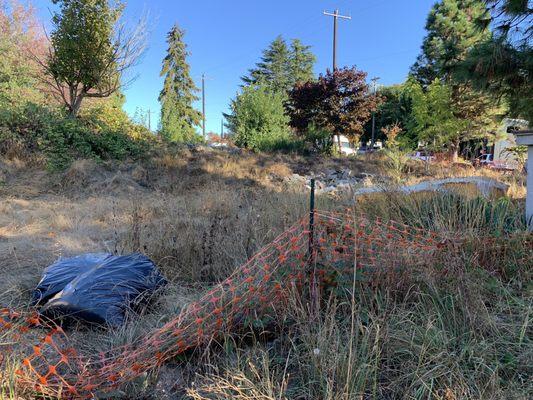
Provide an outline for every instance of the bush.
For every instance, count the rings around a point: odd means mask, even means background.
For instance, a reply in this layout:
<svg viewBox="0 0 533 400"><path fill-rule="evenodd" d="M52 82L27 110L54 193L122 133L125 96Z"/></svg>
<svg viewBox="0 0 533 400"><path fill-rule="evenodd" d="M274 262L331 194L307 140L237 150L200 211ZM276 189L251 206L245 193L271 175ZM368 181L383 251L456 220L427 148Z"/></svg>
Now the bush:
<svg viewBox="0 0 533 400"><path fill-rule="evenodd" d="M266 86L257 85L255 86L247 86L243 90L231 104L232 113L228 116L230 130L235 133L235 144L240 147L248 148L257 151L265 151L289 148L293 146L295 142L292 137L288 123L290 118L285 114L284 103L287 96L283 93L274 91Z"/></svg>
<svg viewBox="0 0 533 400"><path fill-rule="evenodd" d="M132 123L126 118L119 123L109 125L104 118L106 114L93 113L85 115L79 119L68 118L62 111L32 104L26 105L0 111L0 154L8 155L16 155L23 158L44 158L49 169L56 170L66 168L74 158L87 157L99 159L123 159L129 157L137 158L147 151L150 139L150 134L147 130Z"/></svg>
<svg viewBox="0 0 533 400"><path fill-rule="evenodd" d="M409 160L407 153L397 148L386 148L383 152L385 156L385 166L388 170L391 175L396 181L400 181L402 174L406 172Z"/></svg>
<svg viewBox="0 0 533 400"><path fill-rule="evenodd" d="M334 150L334 135L329 131L325 129L322 129L311 123L302 139L306 143L311 146L314 151L324 154L331 154Z"/></svg>

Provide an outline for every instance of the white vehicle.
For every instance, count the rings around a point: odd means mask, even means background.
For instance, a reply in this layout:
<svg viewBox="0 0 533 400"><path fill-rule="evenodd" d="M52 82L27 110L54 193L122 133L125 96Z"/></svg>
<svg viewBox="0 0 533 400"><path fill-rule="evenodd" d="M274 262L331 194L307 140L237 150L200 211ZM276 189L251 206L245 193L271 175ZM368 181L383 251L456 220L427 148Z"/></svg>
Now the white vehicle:
<svg viewBox="0 0 533 400"><path fill-rule="evenodd" d="M435 161L435 156L434 156L427 152L423 151L417 151L416 153L409 155L409 159L410 158L414 160L418 160L422 161L429 162Z"/></svg>
<svg viewBox="0 0 533 400"><path fill-rule="evenodd" d="M484 154L482 155L476 159L476 164L480 166L491 166L489 165L493 164L493 155L491 154Z"/></svg>
<svg viewBox="0 0 533 400"><path fill-rule="evenodd" d="M355 147L346 136L340 134L340 138L338 135L334 137L334 145L338 147L339 143L339 137L340 139L340 152L345 155L354 155L357 153L357 149Z"/></svg>

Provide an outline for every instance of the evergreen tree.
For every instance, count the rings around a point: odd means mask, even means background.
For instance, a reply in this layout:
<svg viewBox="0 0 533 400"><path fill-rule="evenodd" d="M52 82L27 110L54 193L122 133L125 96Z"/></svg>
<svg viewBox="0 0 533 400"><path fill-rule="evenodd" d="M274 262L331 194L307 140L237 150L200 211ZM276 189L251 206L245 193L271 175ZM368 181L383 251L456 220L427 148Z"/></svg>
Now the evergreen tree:
<svg viewBox="0 0 533 400"><path fill-rule="evenodd" d="M303 45L300 40L294 39L289 47L282 36L278 36L263 53L261 60L253 69L249 70L249 75L241 78L245 85L265 84L275 91L283 91L287 92L295 86L296 82L310 80L313 76L313 67L316 59L310 50L310 46Z"/></svg>
<svg viewBox="0 0 533 400"><path fill-rule="evenodd" d="M286 41L279 35L263 52L260 62L256 64L255 68L249 70L249 75L242 78L243 82L247 85L256 84L262 82L267 83L273 90L286 90L289 85L289 67L290 53Z"/></svg>
<svg viewBox="0 0 533 400"><path fill-rule="evenodd" d="M479 18L477 22L480 28L488 31L491 25L495 27L495 35L473 47L464 62L461 63L455 72L455 77L463 82L471 82L476 88L499 98L503 98L507 101L509 108L508 112L510 116L524 118L533 121L533 49L531 40L533 33L533 11L529 1L519 0L485 0L492 14L490 18Z"/></svg>
<svg viewBox="0 0 533 400"><path fill-rule="evenodd" d="M491 34L488 30L480 30L476 21L487 17L488 13L485 3L481 0L442 0L435 4L427 19L426 26L427 33L422 45L422 52L410 72L425 86L431 84L435 78L443 79L449 84L450 74L456 65L465 58L468 52L473 46L490 38Z"/></svg>
<svg viewBox="0 0 533 400"><path fill-rule="evenodd" d="M450 105L456 119L464 122L455 126L465 129L457 133L448 145L454 159L458 156L459 144L455 139L462 141L488 134L495 125L500 113L494 99L474 89L469 82L457 82L454 78L453 73L467 56L470 49L474 46L490 38L492 33L488 30L480 30L477 21L487 17L488 13L485 2L481 0L440 0L431 10L427 20L426 27L428 33L423 42L421 54L411 69L411 73L421 84L425 90L432 86L435 91L442 89L436 86L435 80L440 80L450 95Z"/></svg>
<svg viewBox="0 0 533 400"><path fill-rule="evenodd" d="M311 51L311 46L304 45L299 39L293 39L291 43L289 64L290 66L290 88L294 87L295 84L299 82L306 82L311 81L314 77L313 68L316 61L316 56Z"/></svg>
<svg viewBox="0 0 533 400"><path fill-rule="evenodd" d="M175 24L167 36L168 49L167 54L163 61L163 66L160 75L165 77L163 88L159 96L159 100L161 104L161 135L171 141L189 142L194 141L201 139L194 128L199 125L201 120L201 114L193 108L193 104L198 98L195 94L198 90L193 81L190 75L190 68L186 60L188 53L183 38L184 32Z"/></svg>

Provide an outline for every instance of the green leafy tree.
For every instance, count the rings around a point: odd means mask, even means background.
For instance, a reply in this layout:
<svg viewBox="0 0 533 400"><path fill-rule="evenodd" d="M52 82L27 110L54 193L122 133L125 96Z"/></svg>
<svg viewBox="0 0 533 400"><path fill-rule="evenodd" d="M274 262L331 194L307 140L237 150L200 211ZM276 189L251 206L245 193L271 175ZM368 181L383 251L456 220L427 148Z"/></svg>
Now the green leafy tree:
<svg viewBox="0 0 533 400"><path fill-rule="evenodd" d="M264 84L268 85L274 90L287 92L298 82L307 81L313 78L313 68L316 58L310 50L310 46L303 45L299 39L293 39L289 47L282 36L278 36L263 53L260 62L256 64L256 67L250 70L248 76L241 77L245 85Z"/></svg>
<svg viewBox="0 0 533 400"><path fill-rule="evenodd" d="M330 136L339 135L344 135L351 138L355 143L363 132L365 123L370 119L372 113L377 107L380 101L380 97L370 93L368 84L366 82L366 73L357 70L353 67L338 69L334 73L328 70L327 75L322 75L315 81L299 83L290 91L287 107L291 120L291 126L296 129L298 133L306 139L309 131L318 129L329 132Z"/></svg>
<svg viewBox="0 0 533 400"><path fill-rule="evenodd" d="M495 34L473 47L466 58L455 71L455 75L458 80L464 82L471 82L478 89L498 98L503 98L508 104L508 116L523 118L533 122L533 49L531 40L533 35L533 10L529 1L519 0L485 0L491 12L491 17L477 18L478 25L481 30L488 31L491 26L495 26Z"/></svg>
<svg viewBox="0 0 533 400"><path fill-rule="evenodd" d="M29 102L43 104L47 99L38 78L41 73L40 66L31 55L43 56L47 50L45 38L39 32L39 22L35 15L34 9L29 5L24 5L14 0L10 1L0 0L0 108L17 106Z"/></svg>
<svg viewBox="0 0 533 400"><path fill-rule="evenodd" d="M198 90L193 81L190 75L190 68L186 59L189 54L186 45L183 40L184 33L176 24L167 35L167 39L168 47L167 54L163 61L163 65L160 76L164 76L164 85L159 97L161 105L161 135L171 141L187 142L202 140L196 132L196 127L200 124L201 118L201 114L193 108L193 104L198 98L195 94Z"/></svg>
<svg viewBox="0 0 533 400"><path fill-rule="evenodd" d="M231 113L225 115L228 122L227 126L233 134L234 139L236 146L257 150L273 150L281 147L291 140L290 137L289 118L285 113L284 104L287 95L282 92L274 90L269 85L250 85L244 87L239 95L230 104Z"/></svg>
<svg viewBox="0 0 533 400"><path fill-rule="evenodd" d="M412 148L416 147L418 139L416 133L412 130L413 123L411 97L406 88L406 84L387 86L380 88L378 92L381 97L382 101L375 114L375 129L376 139L381 140L388 140L384 133L389 127L398 126L401 130L396 138L398 145L403 148ZM371 120L365 124L364 133L361 138L365 142L371 139L372 131L372 127Z"/></svg>
<svg viewBox="0 0 533 400"><path fill-rule="evenodd" d="M124 73L137 63L144 51L146 29L144 21L140 21L135 30L128 32L123 24L118 23L124 8L121 3L111 6L107 0L53 0L53 4L59 4L59 11L54 13L52 20L54 28L51 34L51 51L45 66L50 79L48 83L53 87L57 96L63 101L71 116L77 116L85 98L105 98L120 90Z"/></svg>
<svg viewBox="0 0 533 400"><path fill-rule="evenodd" d="M83 121L98 121L98 125L106 129L114 131L119 131L121 128L132 124L131 120L123 108L126 101L125 95L119 91L104 99L99 99L92 102L81 110L79 116Z"/></svg>
<svg viewBox="0 0 533 400"><path fill-rule="evenodd" d="M416 132L419 139L426 142L429 146L436 149L447 148L454 156L456 162L459 146L464 137L464 133L468 131L468 121L457 116L453 99L451 87L436 78L424 91L421 85L413 79L408 82L408 88L412 101L412 113L415 124L412 128Z"/></svg>

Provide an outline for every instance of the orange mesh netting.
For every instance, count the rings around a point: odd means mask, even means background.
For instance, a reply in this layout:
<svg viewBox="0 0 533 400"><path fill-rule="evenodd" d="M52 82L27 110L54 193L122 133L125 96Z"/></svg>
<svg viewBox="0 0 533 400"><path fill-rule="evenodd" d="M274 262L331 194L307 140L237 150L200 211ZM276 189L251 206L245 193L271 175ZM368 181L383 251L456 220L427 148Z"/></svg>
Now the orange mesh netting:
<svg viewBox="0 0 533 400"><path fill-rule="evenodd" d="M9 351L20 352L22 364L16 373L21 385L39 394L63 398L89 398L96 393L112 391L147 372L154 370L177 355L206 343L225 332L231 332L247 326L249 322L283 306L294 289L302 289L311 282L322 282L332 274L341 279L343 275L353 276L355 265L363 280L368 275L368 284L375 285L385 279L394 281L399 275L407 272L407 268L422 263L441 246L442 239L434 233L390 221L386 222L353 217L348 213L316 211L312 242L307 220L303 219L262 249L228 278L211 289L172 320L152 333L129 344L97 355L85 356L77 354L64 331L33 312L17 313L7 309L0 312L0 343L4 354ZM45 331L44 337L35 341L35 334ZM0 368L3 361L0 356Z"/></svg>

